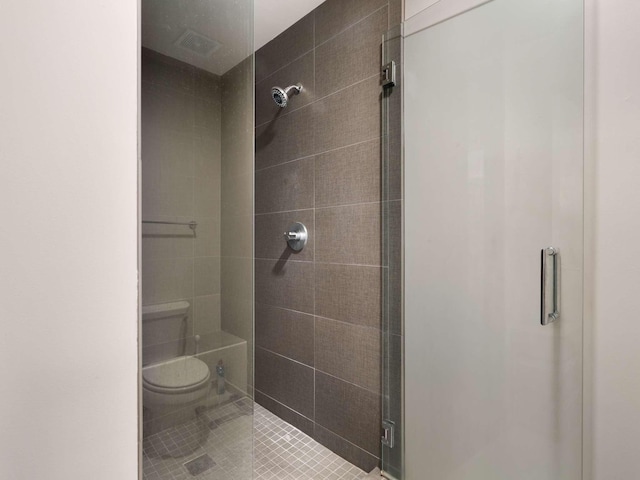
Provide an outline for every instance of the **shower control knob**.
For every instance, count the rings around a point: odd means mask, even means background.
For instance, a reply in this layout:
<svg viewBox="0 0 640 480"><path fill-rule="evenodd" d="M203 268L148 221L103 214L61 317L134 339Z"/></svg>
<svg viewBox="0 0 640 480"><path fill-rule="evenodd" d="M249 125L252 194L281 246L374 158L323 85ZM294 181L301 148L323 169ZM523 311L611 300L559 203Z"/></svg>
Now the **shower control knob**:
<svg viewBox="0 0 640 480"><path fill-rule="evenodd" d="M308 233L306 227L301 222L297 222L290 225L288 229L284 233L284 237L287 242L289 247L293 250L297 252L302 250L306 244L308 239Z"/></svg>

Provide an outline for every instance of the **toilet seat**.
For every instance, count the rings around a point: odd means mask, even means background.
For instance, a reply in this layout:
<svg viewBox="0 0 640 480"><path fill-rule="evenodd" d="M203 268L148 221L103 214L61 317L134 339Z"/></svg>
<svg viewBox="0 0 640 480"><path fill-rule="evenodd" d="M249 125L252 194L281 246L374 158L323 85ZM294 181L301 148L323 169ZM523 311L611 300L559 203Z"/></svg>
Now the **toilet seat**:
<svg viewBox="0 0 640 480"><path fill-rule="evenodd" d="M166 362L148 366L143 368L142 376L144 388L154 392L168 394L174 394L185 393L197 390L208 383L210 379L210 372L208 367L205 363L198 359L193 357L179 357Z"/></svg>

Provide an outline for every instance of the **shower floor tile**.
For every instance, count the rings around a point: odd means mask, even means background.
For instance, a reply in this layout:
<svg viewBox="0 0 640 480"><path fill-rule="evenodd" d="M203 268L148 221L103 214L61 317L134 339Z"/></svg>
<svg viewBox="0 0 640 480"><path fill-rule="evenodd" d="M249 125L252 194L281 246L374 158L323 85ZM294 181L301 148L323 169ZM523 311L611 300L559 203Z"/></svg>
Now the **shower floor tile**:
<svg viewBox="0 0 640 480"><path fill-rule="evenodd" d="M254 480L355 480L367 478L367 474L318 443L310 437L273 414L258 404L254 404L255 412L255 453Z"/></svg>
<svg viewBox="0 0 640 480"><path fill-rule="evenodd" d="M311 438L246 397L222 406L199 412L198 418L179 426L148 436L143 443L143 480L248 480L252 478L257 480L355 480L367 478L367 474L316 442ZM254 448L255 463L252 458L252 444Z"/></svg>

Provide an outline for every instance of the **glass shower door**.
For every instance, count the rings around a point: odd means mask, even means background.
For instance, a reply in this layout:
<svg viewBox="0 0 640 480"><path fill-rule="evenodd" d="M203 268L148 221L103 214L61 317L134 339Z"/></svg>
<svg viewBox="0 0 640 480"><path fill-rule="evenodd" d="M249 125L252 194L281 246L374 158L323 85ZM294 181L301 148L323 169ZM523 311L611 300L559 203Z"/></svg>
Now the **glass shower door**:
<svg viewBox="0 0 640 480"><path fill-rule="evenodd" d="M581 479L582 411L583 146L582 0L495 0L469 10L445 12L448 6L470 2L440 2L404 23L404 190L405 440L406 463L403 478L410 480L575 480Z"/></svg>

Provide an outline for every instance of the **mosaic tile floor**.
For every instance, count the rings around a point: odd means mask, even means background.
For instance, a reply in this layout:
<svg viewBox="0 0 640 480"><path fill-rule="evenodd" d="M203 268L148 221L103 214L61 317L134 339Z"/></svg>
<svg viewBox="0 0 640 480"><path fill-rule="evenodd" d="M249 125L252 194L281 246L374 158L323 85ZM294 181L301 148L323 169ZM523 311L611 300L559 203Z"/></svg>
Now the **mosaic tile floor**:
<svg viewBox="0 0 640 480"><path fill-rule="evenodd" d="M248 398L244 397L212 409L200 410L197 418L185 424L158 433L145 438L143 445L143 480L247 480L251 478L259 480L356 480L368 478L367 474L316 442L311 438L282 420ZM255 440L255 465L252 460L252 444ZM255 411L252 417L252 404Z"/></svg>

